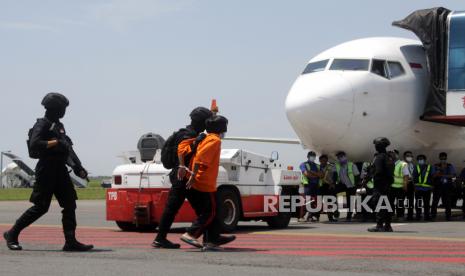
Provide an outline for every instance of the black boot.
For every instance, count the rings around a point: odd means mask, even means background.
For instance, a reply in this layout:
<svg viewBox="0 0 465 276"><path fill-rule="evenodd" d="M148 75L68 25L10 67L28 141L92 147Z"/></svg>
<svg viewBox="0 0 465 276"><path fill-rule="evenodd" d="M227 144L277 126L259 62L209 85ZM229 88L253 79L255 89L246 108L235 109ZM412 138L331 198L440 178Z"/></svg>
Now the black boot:
<svg viewBox="0 0 465 276"><path fill-rule="evenodd" d="M393 232L393 228L392 228L391 224L385 224L384 228L384 232Z"/></svg>
<svg viewBox="0 0 465 276"><path fill-rule="evenodd" d="M228 236L220 236L215 239L207 242L204 242L204 250L212 250L220 248L221 246L229 243L235 240L236 238L236 236L232 235Z"/></svg>
<svg viewBox="0 0 465 276"><path fill-rule="evenodd" d="M385 229L382 224L377 224L375 227L369 228L366 230L369 232L385 232Z"/></svg>
<svg viewBox="0 0 465 276"><path fill-rule="evenodd" d="M22 250L22 248L19 244L18 239L18 235L11 234L9 230L8 232L4 232L3 236L6 242L7 246L10 250L17 251Z"/></svg>
<svg viewBox="0 0 465 276"><path fill-rule="evenodd" d="M165 238L163 239L157 239L159 238L155 239L151 245L155 248L173 249L178 249L180 248L180 244L174 243Z"/></svg>
<svg viewBox="0 0 465 276"><path fill-rule="evenodd" d="M233 235L227 236L220 235L216 240L212 241L211 242L215 244L217 246L221 246L231 242L235 240L236 238L237 237Z"/></svg>
<svg viewBox="0 0 465 276"><path fill-rule="evenodd" d="M74 232L72 233L65 233L65 240L66 240L65 244L63 248L63 251L72 252L83 252L92 250L95 247L92 245L88 245L80 243L75 237L75 233Z"/></svg>

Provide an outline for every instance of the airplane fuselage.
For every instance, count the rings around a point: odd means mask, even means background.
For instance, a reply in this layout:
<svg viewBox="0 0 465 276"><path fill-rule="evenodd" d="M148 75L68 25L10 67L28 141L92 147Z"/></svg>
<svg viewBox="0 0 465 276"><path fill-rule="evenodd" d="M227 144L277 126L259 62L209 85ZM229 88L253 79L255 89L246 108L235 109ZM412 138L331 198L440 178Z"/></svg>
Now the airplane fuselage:
<svg viewBox="0 0 465 276"><path fill-rule="evenodd" d="M373 139L382 136L389 138L392 144L391 149L397 149L401 151L411 150L416 155L421 153L426 155L432 163L438 160L438 154L443 151L448 153L450 162L461 167L465 159L461 152L465 147L465 129L460 127L423 121L419 119L423 112L428 92L428 74L426 56L420 41L401 38L386 38L382 37L354 40L332 48L311 59L303 74L298 77L290 90L286 100L286 110L288 119L305 148L332 155L341 150L345 151L350 159L356 161L372 160L374 152Z"/></svg>

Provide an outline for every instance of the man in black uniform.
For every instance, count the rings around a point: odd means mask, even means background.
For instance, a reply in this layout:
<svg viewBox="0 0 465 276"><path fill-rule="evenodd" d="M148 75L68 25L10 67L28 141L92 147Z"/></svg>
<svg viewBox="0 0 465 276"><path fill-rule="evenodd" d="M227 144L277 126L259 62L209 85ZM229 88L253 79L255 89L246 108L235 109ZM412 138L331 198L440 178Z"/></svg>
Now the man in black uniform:
<svg viewBox="0 0 465 276"><path fill-rule="evenodd" d="M373 198L375 207L383 198L383 203L389 204L387 198L389 193L389 189L394 180L393 175L393 164L389 161L386 149L390 144L390 141L386 138L381 137L374 140L374 144L377 152L374 162L375 169L373 178L374 184L374 189ZM377 226L368 229L369 232L392 232L393 230L391 226L392 212L392 206L390 206L391 212L383 208L378 212L376 214Z"/></svg>
<svg viewBox="0 0 465 276"><path fill-rule="evenodd" d="M158 233L152 244L153 247L158 248L176 249L180 248L180 244L173 243L167 239L167 235L175 218L176 215L184 202L186 198L186 184L187 180L178 180L178 175L184 176L186 173L185 168L179 168L179 161L176 156L176 163L169 176L172 185L165 208L162 215L158 229ZM190 114L191 124L173 134L174 142L177 147L183 140L197 137L201 133L205 130L205 121L214 114L208 109L204 107L196 107ZM177 156L177 149L174 154ZM185 179L181 177L179 179Z"/></svg>
<svg viewBox="0 0 465 276"><path fill-rule="evenodd" d="M94 245L86 245L77 241L75 236L76 224L76 217L75 213L77 196L69 175L66 165L69 165L78 176L87 180L87 173L73 150L71 139L67 136L63 125L59 120L65 116L66 108L69 104L68 98L58 93L48 93L41 102L46 110L45 117L37 120L34 126L30 131L28 145L30 157L39 159L35 170L36 180L30 200L34 205L30 208L20 217L9 231L4 233L4 237L10 250L23 250L19 244L18 239L20 232L38 219L47 212L51 203L52 197L54 194L62 209L62 221L65 240L64 251L88 251L92 249Z"/></svg>

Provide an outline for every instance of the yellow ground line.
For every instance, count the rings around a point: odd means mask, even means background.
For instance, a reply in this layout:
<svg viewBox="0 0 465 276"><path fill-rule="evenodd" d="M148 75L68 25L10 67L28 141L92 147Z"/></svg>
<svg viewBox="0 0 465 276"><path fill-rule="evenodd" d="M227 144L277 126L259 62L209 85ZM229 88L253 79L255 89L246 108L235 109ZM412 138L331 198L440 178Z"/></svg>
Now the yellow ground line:
<svg viewBox="0 0 465 276"><path fill-rule="evenodd" d="M255 232L250 232L250 234L263 235L274 235L283 236L287 235L296 236L308 236L341 237L368 238L389 239L395 239L418 240L428 240L451 241L465 241L465 237L463 238L451 238L443 237L421 236L414 236L396 235L395 233L389 234L393 236L389 236L376 234L364 234L334 233L329 233L313 232L309 233L291 232L264 232L259 231Z"/></svg>

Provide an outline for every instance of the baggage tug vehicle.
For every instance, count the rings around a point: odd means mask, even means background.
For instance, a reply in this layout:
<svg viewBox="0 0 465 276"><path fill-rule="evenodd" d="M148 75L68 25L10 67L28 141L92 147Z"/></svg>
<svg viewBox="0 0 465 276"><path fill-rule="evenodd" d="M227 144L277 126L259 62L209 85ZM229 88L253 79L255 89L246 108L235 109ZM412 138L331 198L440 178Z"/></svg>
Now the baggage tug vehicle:
<svg viewBox="0 0 465 276"><path fill-rule="evenodd" d="M297 213L279 212L279 204L285 204L289 207L290 201L289 197L279 199L281 195L298 195L301 176L300 171L295 171L290 167L283 169L282 164L278 163L278 155L275 151L271 157L261 155L242 149L222 149L221 153L219 173L217 181L217 203L220 220L223 231L228 232L234 231L239 221L265 221L272 228L287 228L292 215L296 217ZM111 188L107 190L106 203L106 216L108 221L115 221L119 228L125 231L153 230L157 227L167 200L171 185L169 177L170 170L165 169L158 159L164 140L158 135L149 132L141 138L138 146L141 158L140 163L133 157L128 159L131 163L116 167L113 173ZM174 222L192 222L197 216L186 199ZM265 210L265 203L274 207L269 210Z"/></svg>

